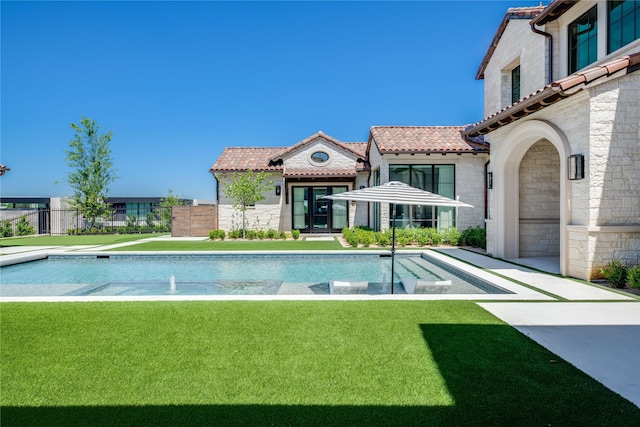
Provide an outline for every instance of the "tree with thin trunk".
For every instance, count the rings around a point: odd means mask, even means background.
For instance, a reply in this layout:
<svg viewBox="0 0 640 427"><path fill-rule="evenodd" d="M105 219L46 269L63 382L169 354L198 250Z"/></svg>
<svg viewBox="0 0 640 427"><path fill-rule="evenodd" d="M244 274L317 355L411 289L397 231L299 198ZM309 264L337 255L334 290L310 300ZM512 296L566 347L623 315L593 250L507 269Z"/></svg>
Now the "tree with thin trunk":
<svg viewBox="0 0 640 427"><path fill-rule="evenodd" d="M75 138L69 142L70 150L66 150L68 166L73 170L68 175L68 182L74 192L70 205L79 211L87 221L87 228L92 229L96 227L97 219L105 215L111 207L106 201L110 184L114 182L116 178L110 146L112 135L111 131L101 135L98 126L95 121L83 116L79 124L71 123L71 127L75 132Z"/></svg>
<svg viewBox="0 0 640 427"><path fill-rule="evenodd" d="M187 201L181 198L180 196L173 193L173 190L169 189L166 197L160 199L159 206L162 208L160 212L160 216L162 220L163 224L167 226L171 224L172 208L174 206L183 206L187 205Z"/></svg>
<svg viewBox="0 0 640 427"><path fill-rule="evenodd" d="M265 181L272 175L262 170L255 175L252 170L248 169L243 173L233 173L231 182L229 183L219 179L222 185L222 190L226 196L233 200L233 208L242 212L242 235L244 239L246 235L246 211L249 206L253 206L257 202L265 199L264 193L273 189L275 184L271 181Z"/></svg>

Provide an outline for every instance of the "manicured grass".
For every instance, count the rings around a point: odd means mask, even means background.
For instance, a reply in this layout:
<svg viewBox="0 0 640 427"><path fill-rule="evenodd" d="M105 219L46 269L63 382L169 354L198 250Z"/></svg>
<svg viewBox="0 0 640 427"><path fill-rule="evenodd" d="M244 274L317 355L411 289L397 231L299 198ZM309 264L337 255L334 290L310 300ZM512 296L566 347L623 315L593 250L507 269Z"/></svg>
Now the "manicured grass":
<svg viewBox="0 0 640 427"><path fill-rule="evenodd" d="M2 304L0 312L2 329L1 344L2 423L8 425L437 425L454 426L639 425L640 410L471 302L369 301L276 301L264 302L224 302L163 302Z"/></svg>
<svg viewBox="0 0 640 427"><path fill-rule="evenodd" d="M253 240L197 241L160 241L146 242L122 248L111 249L113 250L142 251L222 251L279 250L337 250L344 249L337 240L329 241L308 241L302 240Z"/></svg>
<svg viewBox="0 0 640 427"><path fill-rule="evenodd" d="M8 238L0 239L0 246L64 246L87 245L107 245L132 241L152 237L157 237L169 234L117 234L115 235L91 235L69 236L36 236L17 238Z"/></svg>

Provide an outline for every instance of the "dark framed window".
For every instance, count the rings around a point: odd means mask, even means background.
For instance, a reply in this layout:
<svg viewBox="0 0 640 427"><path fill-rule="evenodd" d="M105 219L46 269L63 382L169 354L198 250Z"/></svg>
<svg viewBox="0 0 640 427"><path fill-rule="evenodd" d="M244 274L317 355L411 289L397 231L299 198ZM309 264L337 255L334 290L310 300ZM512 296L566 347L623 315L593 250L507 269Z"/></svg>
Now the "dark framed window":
<svg viewBox="0 0 640 427"><path fill-rule="evenodd" d="M389 172L390 181L399 181L424 190L450 198L455 198L455 165L389 165ZM455 209L451 207L396 205L396 228L432 228L445 229L455 226ZM390 211L390 226L394 212Z"/></svg>
<svg viewBox="0 0 640 427"><path fill-rule="evenodd" d="M568 45L569 47L569 73L573 73L583 68L597 60L597 6L595 6L570 24L568 25L569 41Z"/></svg>
<svg viewBox="0 0 640 427"><path fill-rule="evenodd" d="M520 65L514 68L511 72L511 100L512 104L520 100L521 93L520 92Z"/></svg>
<svg viewBox="0 0 640 427"><path fill-rule="evenodd" d="M317 151L311 154L311 160L317 163L323 163L328 161L329 159L329 155L325 152L321 151Z"/></svg>
<svg viewBox="0 0 640 427"><path fill-rule="evenodd" d="M607 53L610 53L640 38L640 1L634 0L625 0L621 1L610 1L607 3L608 13L608 48Z"/></svg>

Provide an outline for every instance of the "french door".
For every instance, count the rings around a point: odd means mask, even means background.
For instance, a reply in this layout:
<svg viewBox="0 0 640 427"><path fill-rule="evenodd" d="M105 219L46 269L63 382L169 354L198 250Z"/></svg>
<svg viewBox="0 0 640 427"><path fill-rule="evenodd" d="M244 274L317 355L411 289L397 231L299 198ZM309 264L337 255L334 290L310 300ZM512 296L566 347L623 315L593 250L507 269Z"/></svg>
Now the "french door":
<svg viewBox="0 0 640 427"><path fill-rule="evenodd" d="M327 195L342 193L348 190L348 186L293 186L292 191L293 199L292 203L293 215L293 221L292 228L300 230L302 232L317 233L328 232L340 232L348 223L348 206L346 201L334 201L322 198Z"/></svg>

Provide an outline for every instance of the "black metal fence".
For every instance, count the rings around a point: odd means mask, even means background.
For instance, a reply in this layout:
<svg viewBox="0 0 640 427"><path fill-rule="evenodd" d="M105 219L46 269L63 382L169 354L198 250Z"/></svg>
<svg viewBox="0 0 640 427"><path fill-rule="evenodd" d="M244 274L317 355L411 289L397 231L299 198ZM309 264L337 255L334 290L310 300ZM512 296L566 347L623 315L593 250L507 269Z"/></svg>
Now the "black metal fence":
<svg viewBox="0 0 640 427"><path fill-rule="evenodd" d="M104 234L124 234L162 232L171 232L171 207L150 207L146 209L137 209L131 212L124 209L111 209L105 214L95 218L91 218L83 214L80 210L66 209L35 209L3 210L0 222L0 237L6 237L36 234L45 234L55 236L61 235Z"/></svg>

